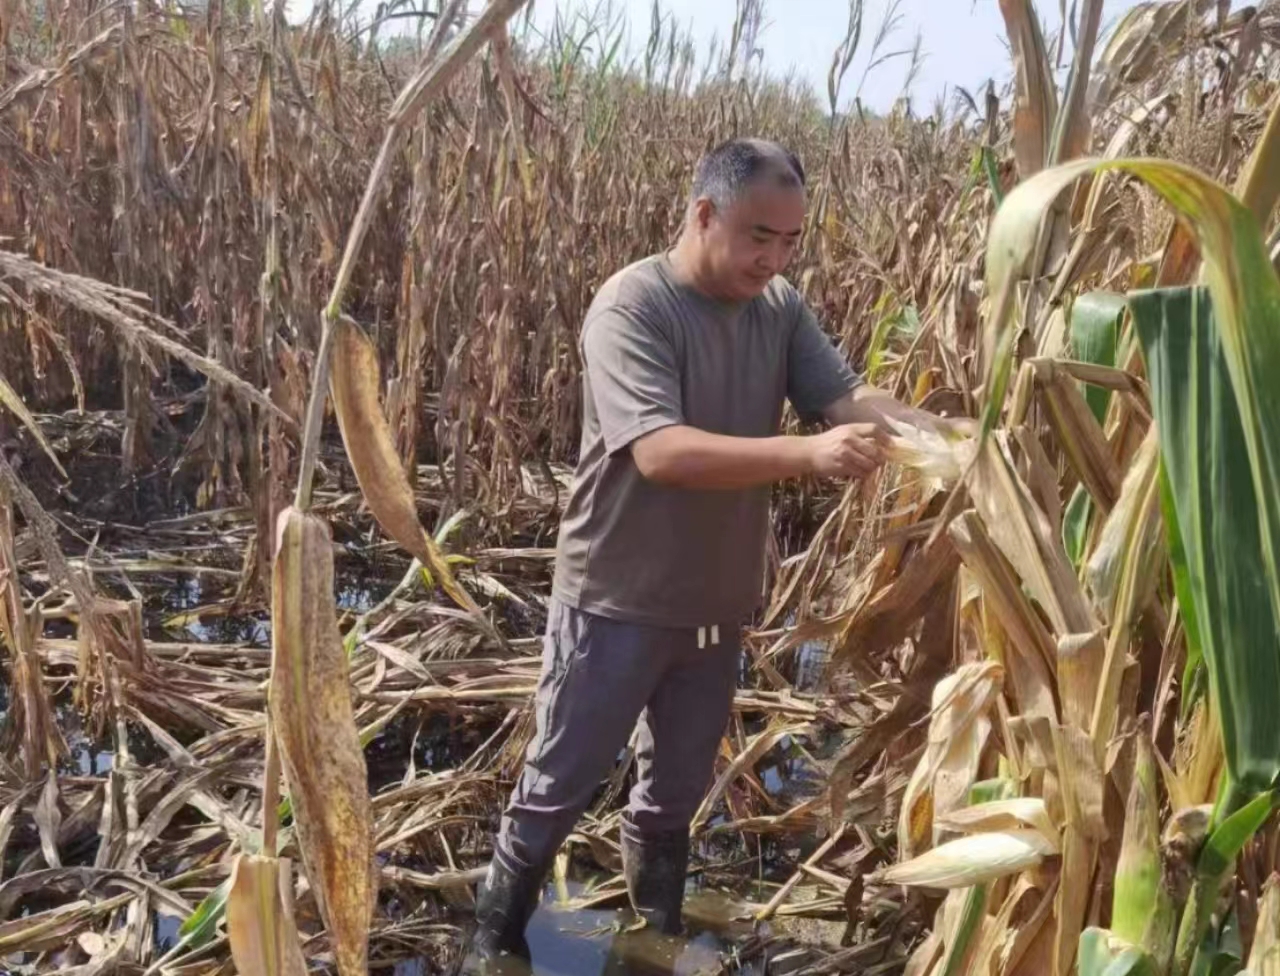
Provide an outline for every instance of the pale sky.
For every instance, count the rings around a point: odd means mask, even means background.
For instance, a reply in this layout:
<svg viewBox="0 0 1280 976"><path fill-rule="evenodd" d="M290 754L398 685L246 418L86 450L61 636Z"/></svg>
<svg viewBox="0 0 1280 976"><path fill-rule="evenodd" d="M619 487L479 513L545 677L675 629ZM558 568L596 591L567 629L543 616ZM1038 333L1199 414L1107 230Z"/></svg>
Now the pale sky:
<svg viewBox="0 0 1280 976"><path fill-rule="evenodd" d="M862 42L842 85L842 108L848 106L869 62L875 38L889 7L895 12L896 25L876 55L910 50L920 36L922 60L910 89L914 108L922 114L930 112L938 96L952 98L956 84L967 88L981 104L982 89L989 78L1001 87L1013 74L998 0L864 0ZM824 108L827 104L827 78L834 54L848 25L850 0L765 0L765 25L757 40L770 74L781 76L793 68L813 86ZM530 14L533 29L547 31L559 10L570 18L610 9L630 26L628 52L638 58L648 36L654 0L532 0L532 9L516 15L519 24ZM705 58L714 37L727 42L733 24L737 0L659 0L662 11L692 32L699 56ZM892 58L869 73L860 92L865 105L877 111L887 110L902 93L910 57ZM437 0L337 0L348 14L367 24L382 7L435 9ZM1061 4L1074 9L1079 0L1035 0L1052 53L1057 51ZM1104 0L1101 42L1126 11L1138 0ZM315 0L285 0L290 20L301 20L311 12ZM383 35L417 30L417 19L399 19L383 26ZM1059 83L1063 83L1071 52L1068 39ZM476 11L485 0L470 0L469 7ZM1245 0L1233 0L1231 8L1239 8Z"/></svg>
<svg viewBox="0 0 1280 976"><path fill-rule="evenodd" d="M880 50L884 53L912 48L919 30L924 58L912 88L913 104L919 112L929 112L935 99L959 83L978 98L987 79L994 77L998 86L1011 76L1011 65L998 0L897 0L898 27ZM835 50L844 35L849 15L849 0L766 0L765 28L758 41L770 73L783 74L792 66L808 79L826 105L827 76ZM660 0L661 6L682 24L691 27L700 52L706 51L714 35L726 41L734 24L735 0ZM909 57L891 60L870 73L862 90L863 102L875 110L886 110L902 91ZM892 0L865 0L862 41L841 91L850 98L868 62L875 35ZM644 43L651 18L652 0L611 0L631 25L633 48ZM553 21L557 5L564 11L590 11L608 0L534 0L533 23L545 29ZM1058 0L1038 0L1037 5L1051 44L1060 24ZM1107 0L1103 13L1103 34L1136 0Z"/></svg>

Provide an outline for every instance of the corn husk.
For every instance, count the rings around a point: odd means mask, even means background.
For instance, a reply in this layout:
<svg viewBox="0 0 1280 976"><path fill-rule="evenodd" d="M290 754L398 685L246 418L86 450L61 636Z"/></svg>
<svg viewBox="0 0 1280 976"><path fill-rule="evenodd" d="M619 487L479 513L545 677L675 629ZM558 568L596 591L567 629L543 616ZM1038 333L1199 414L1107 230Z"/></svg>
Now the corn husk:
<svg viewBox="0 0 1280 976"><path fill-rule="evenodd" d="M941 490L960 481L976 453L977 441L969 436L945 436L938 431L928 430L891 418L886 418L886 422L897 432L888 439L887 456L889 461L916 471L932 490Z"/></svg>
<svg viewBox="0 0 1280 976"><path fill-rule="evenodd" d="M892 866L881 873L878 879L881 883L943 889L952 889L987 883L1038 866L1045 858L1059 853L1058 847L1039 830L1021 829L1005 831L993 831L971 835L940 845L907 862Z"/></svg>

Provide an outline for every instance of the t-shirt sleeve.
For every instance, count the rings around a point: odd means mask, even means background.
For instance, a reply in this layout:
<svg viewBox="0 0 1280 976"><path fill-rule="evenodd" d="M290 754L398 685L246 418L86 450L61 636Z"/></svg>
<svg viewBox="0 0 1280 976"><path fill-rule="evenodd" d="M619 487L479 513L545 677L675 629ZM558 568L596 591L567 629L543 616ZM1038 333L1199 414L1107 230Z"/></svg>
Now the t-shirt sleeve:
<svg viewBox="0 0 1280 976"><path fill-rule="evenodd" d="M637 312L623 308L610 308L593 315L584 329L582 344L584 366L606 449L611 455L619 452L643 435L663 427L684 424L680 376L672 343L663 330L648 322Z"/></svg>
<svg viewBox="0 0 1280 976"><path fill-rule="evenodd" d="M798 320L792 332L788 354L787 395L799 415L806 420L818 419L824 409L856 388L863 381L854 372L831 340L822 330L812 312L797 294Z"/></svg>

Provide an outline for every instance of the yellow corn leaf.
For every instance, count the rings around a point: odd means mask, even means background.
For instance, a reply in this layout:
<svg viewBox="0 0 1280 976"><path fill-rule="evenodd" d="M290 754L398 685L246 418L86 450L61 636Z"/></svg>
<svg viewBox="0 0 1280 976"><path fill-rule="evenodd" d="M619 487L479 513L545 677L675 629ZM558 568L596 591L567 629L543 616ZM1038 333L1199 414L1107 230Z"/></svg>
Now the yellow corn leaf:
<svg viewBox="0 0 1280 976"><path fill-rule="evenodd" d="M1174 768L1170 770L1158 753L1171 805L1174 810L1211 803L1215 798L1224 758L1220 723L1217 711L1209 697L1201 697L1174 745Z"/></svg>
<svg viewBox="0 0 1280 976"><path fill-rule="evenodd" d="M334 323L330 389L346 451L369 509L385 531L429 569L433 577L457 604L478 616L481 612L469 594L461 587L437 545L420 523L409 481L395 449L394 441L379 401L380 377L376 347L355 322L344 317Z"/></svg>
<svg viewBox="0 0 1280 976"><path fill-rule="evenodd" d="M963 806L977 774L979 764L991 727L989 711L1002 686L1004 671L996 661L985 661L966 664L937 683L932 696L933 708L926 747L908 784L901 808L899 831L900 856L908 857L930 842L935 817Z"/></svg>
<svg viewBox="0 0 1280 976"><path fill-rule="evenodd" d="M1059 854L1058 847L1037 830L1025 829L982 833L963 837L934 848L907 862L891 866L880 873L877 879L879 883L942 889L952 889L987 883L1038 866L1047 857Z"/></svg>
<svg viewBox="0 0 1280 976"><path fill-rule="evenodd" d="M236 860L226 904L227 927L231 951L239 976L303 976L308 971L301 951L292 907L290 860L242 853Z"/></svg>
<svg viewBox="0 0 1280 976"><path fill-rule="evenodd" d="M1275 100L1266 127L1249 160L1241 172L1236 185L1236 190L1241 202L1251 210L1261 226L1266 227L1280 195L1280 100Z"/></svg>
<svg viewBox="0 0 1280 976"><path fill-rule="evenodd" d="M272 587L273 651L269 706L292 804L303 862L331 939L340 976L366 974L368 933L375 898L371 811L367 788L367 772L352 708L347 662L336 620L331 532L323 518L288 507L279 515Z"/></svg>

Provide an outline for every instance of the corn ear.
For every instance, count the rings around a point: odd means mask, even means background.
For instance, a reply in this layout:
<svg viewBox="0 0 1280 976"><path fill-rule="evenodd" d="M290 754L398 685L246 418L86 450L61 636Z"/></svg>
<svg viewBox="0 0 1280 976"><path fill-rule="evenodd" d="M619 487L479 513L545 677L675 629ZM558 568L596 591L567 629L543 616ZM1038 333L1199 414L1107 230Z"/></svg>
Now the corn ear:
<svg viewBox="0 0 1280 976"><path fill-rule="evenodd" d="M949 890L983 884L1038 866L1045 858L1059 853L1058 847L1038 830L1022 829L1005 831L994 831L967 836L938 846L905 863L894 865L881 872L878 879L881 883Z"/></svg>
<svg viewBox="0 0 1280 976"><path fill-rule="evenodd" d="M1125 477L1119 499L1104 523L1096 546L1086 565L1085 577L1096 607L1106 620L1115 621L1123 568L1130 563L1140 585L1132 599L1141 609L1158 579L1155 566L1162 551L1158 488L1159 446L1154 426L1142 442Z"/></svg>
<svg viewBox="0 0 1280 976"><path fill-rule="evenodd" d="M1153 958L1159 971L1166 970L1172 954L1176 922L1174 902L1163 881L1160 848L1160 804L1156 765L1145 722L1135 738L1136 753L1132 781L1125 814L1124 831L1114 885L1111 929L1117 937L1145 949Z"/></svg>
<svg viewBox="0 0 1280 976"><path fill-rule="evenodd" d="M931 844L935 816L962 807L976 778L980 759L991 729L988 712L1002 686L1003 668L995 661L968 664L937 683L932 696L933 713L930 722L927 745L908 784L902 803L899 826L899 855L906 857Z"/></svg>
<svg viewBox="0 0 1280 976"><path fill-rule="evenodd" d="M288 788L303 862L330 937L340 976L363 976L367 971L367 943L375 896L371 815L365 762L353 714L347 662L336 620L331 533L323 518L289 507L279 514L272 591L273 648L269 706Z"/></svg>
<svg viewBox="0 0 1280 976"><path fill-rule="evenodd" d="M424 529L418 517L411 486L397 454L391 432L379 402L380 375L376 348L356 322L344 317L334 323L330 389L344 445L364 497L379 526L422 563L455 603L479 617L481 611L457 579L434 539Z"/></svg>
<svg viewBox="0 0 1280 976"><path fill-rule="evenodd" d="M293 913L290 860L243 853L236 859L226 904L227 925L231 951L239 976L305 976L308 969L301 951Z"/></svg>
<svg viewBox="0 0 1280 976"><path fill-rule="evenodd" d="M891 418L885 419L896 433L889 437L886 454L889 461L917 471L932 488L940 490L959 481L973 460L977 446L976 440L966 436L949 437L939 432L922 429Z"/></svg>

